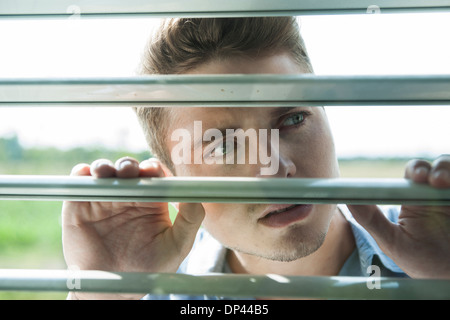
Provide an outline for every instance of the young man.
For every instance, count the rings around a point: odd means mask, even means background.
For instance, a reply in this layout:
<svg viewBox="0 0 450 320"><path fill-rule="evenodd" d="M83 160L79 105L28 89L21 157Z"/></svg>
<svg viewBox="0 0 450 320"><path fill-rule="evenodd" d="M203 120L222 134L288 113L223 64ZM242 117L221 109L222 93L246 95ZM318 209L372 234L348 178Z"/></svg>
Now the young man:
<svg viewBox="0 0 450 320"><path fill-rule="evenodd" d="M66 263L84 269L147 272L184 272L188 273L225 272L260 274L272 273L286 275L343 275L368 276L367 267L377 265L384 276L397 276L450 278L450 207L402 206L400 213L391 211L385 215L377 206L297 205L179 203L179 213L172 226L167 203L113 203L65 202L63 208L63 243ZM320 107L299 106L290 108L137 108L137 112L153 154L158 158L139 163L131 158L119 159L114 166L109 160L97 160L92 165L80 164L73 169L72 175L92 175L99 178L114 177L123 178L177 176L229 176L262 177L261 169L267 166L260 161L248 161L252 155L247 149L243 161L173 162L173 151L180 141L172 139L174 130L183 129L194 134L196 120L202 123L202 136L209 130L235 129L276 132L279 140L267 140L278 166L276 172L264 177L283 178L329 178L340 177L332 136L324 109ZM286 74L311 73L312 69L294 17L276 18L210 19L167 19L146 49L142 65L142 74ZM404 177L439 188L450 188L450 160L448 156L439 158L432 164L419 160L409 161ZM233 135L205 145L200 142L192 145L191 160L198 147L204 158L236 160L237 149L242 148ZM70 293L69 298L143 298L137 295L93 295L78 293Z"/></svg>

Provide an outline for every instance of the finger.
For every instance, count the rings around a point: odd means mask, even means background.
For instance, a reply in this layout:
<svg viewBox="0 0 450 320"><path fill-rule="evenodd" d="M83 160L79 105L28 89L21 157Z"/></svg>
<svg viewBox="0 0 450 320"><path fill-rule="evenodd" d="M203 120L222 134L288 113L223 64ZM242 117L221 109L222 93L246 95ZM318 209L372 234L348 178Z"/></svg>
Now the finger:
<svg viewBox="0 0 450 320"><path fill-rule="evenodd" d="M79 163L73 167L71 171L70 176L91 176L90 167L90 165L85 163ZM70 206L74 206L82 204L82 202L75 202L65 201L63 202L62 213L63 225L65 225L67 220L68 221L73 221L71 220L76 215L70 215L69 213L69 218L67 213L72 211Z"/></svg>
<svg viewBox="0 0 450 320"><path fill-rule="evenodd" d="M139 175L141 177L164 177L165 175L160 162L156 159L148 159L150 160L145 160L141 162L139 166L140 170Z"/></svg>
<svg viewBox="0 0 450 320"><path fill-rule="evenodd" d="M430 175L429 176L429 182L431 186L438 188L450 188L450 155L444 155L435 160L433 163Z"/></svg>
<svg viewBox="0 0 450 320"><path fill-rule="evenodd" d="M105 178L114 177L116 174L116 170L113 164L110 160L106 159L99 159L94 161L91 165L90 169L91 175L97 178Z"/></svg>
<svg viewBox="0 0 450 320"><path fill-rule="evenodd" d="M180 209L174 222L173 227L173 235L178 248L181 248L188 252L183 252L187 254L190 249L191 249L195 239L195 237L205 216L205 212L203 207L201 203L180 203Z"/></svg>
<svg viewBox="0 0 450 320"><path fill-rule="evenodd" d="M431 169L431 164L428 162L423 160L419 160L415 159L417 160L412 160L407 163L405 173L405 178L417 183L428 183L428 180Z"/></svg>
<svg viewBox="0 0 450 320"><path fill-rule="evenodd" d="M115 164L116 174L117 178L137 178L139 175L139 162L133 158L129 157L125 157L118 159Z"/></svg>
<svg viewBox="0 0 450 320"><path fill-rule="evenodd" d="M84 163L80 163L73 167L70 174L72 176L90 176L90 168L89 164Z"/></svg>
<svg viewBox="0 0 450 320"><path fill-rule="evenodd" d="M396 228L395 224L388 220L381 210L375 205L347 205L353 216L358 223L365 229L370 233L382 250L389 254L389 244L393 244L395 242L394 240Z"/></svg>

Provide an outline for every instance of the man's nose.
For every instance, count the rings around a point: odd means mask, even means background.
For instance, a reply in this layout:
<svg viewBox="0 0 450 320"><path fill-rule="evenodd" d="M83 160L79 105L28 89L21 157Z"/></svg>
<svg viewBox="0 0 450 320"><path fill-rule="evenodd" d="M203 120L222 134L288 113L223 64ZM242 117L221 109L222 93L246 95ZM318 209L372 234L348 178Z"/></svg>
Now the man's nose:
<svg viewBox="0 0 450 320"><path fill-rule="evenodd" d="M288 151L282 151L278 148L271 147L270 163L266 164L260 163L260 171L257 177L278 178L283 178L294 177L297 169L295 164L292 160L290 156Z"/></svg>
<svg viewBox="0 0 450 320"><path fill-rule="evenodd" d="M286 155L282 156L283 155L280 155L279 160L279 167L280 177L283 178L294 177L296 173L296 167L294 163L291 159L291 158Z"/></svg>

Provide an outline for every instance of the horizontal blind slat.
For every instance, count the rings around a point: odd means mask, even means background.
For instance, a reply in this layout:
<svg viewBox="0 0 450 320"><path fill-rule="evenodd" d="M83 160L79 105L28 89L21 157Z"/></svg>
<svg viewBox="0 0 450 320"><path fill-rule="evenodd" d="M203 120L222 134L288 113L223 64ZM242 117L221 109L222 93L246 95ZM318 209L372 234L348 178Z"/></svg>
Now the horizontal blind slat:
<svg viewBox="0 0 450 320"><path fill-rule="evenodd" d="M99 201L144 202L206 202L237 203L332 203L373 204L413 204L436 205L450 205L450 190L433 188L427 185L413 183L409 180L403 179L382 179L342 178L334 179L312 178L241 178L219 177L180 177L125 179L108 178L104 179L96 179L92 177L44 176L25 176L4 175L0 177L0 199L46 200Z"/></svg>
<svg viewBox="0 0 450 320"><path fill-rule="evenodd" d="M349 277L301 276L259 275L216 274L204 275L196 275L161 273L135 273L77 270L38 270L0 269L0 290L55 291L108 292L122 293L180 294L222 296L227 297L300 297L338 299L450 299L450 280L409 279L376 277ZM368 284L373 284L376 280L381 289L370 290Z"/></svg>
<svg viewBox="0 0 450 320"><path fill-rule="evenodd" d="M225 1L213 0L168 1L152 0L130 0L126 1L116 0L60 0L56 1L46 0L39 0L36 6L37 0L1 0L0 5L0 17L50 17L54 16L65 17L75 14L87 16L147 15L161 17L229 17L262 16L305 15L328 14L360 14L370 12L374 5L372 0L347 0L343 1L327 0L285 0L281 1L263 0L229 0ZM377 0L375 3L382 13L399 12L416 12L449 10L450 6L449 0Z"/></svg>
<svg viewBox="0 0 450 320"><path fill-rule="evenodd" d="M166 75L135 77L97 78L45 78L39 79L15 78L0 78L0 106L33 106L52 105L65 106L84 105L107 106L224 106L231 107L256 106L295 106L304 105L308 106L359 105L450 105L450 75L380 76L322 76L303 74L301 75Z"/></svg>

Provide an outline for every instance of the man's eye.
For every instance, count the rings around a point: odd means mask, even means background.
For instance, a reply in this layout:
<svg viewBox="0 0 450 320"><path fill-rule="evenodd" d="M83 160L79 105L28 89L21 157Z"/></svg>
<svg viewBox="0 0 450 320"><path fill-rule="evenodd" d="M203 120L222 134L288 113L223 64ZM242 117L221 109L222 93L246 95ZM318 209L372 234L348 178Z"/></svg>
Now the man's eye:
<svg viewBox="0 0 450 320"><path fill-rule="evenodd" d="M297 125L303 122L305 118L305 115L302 111L301 113L297 113L293 115L286 118L282 124L284 126L292 126Z"/></svg>
<svg viewBox="0 0 450 320"><path fill-rule="evenodd" d="M211 153L213 157L214 156L222 156L227 154L233 150L234 148L234 141L230 141L228 140L226 141L214 148Z"/></svg>

